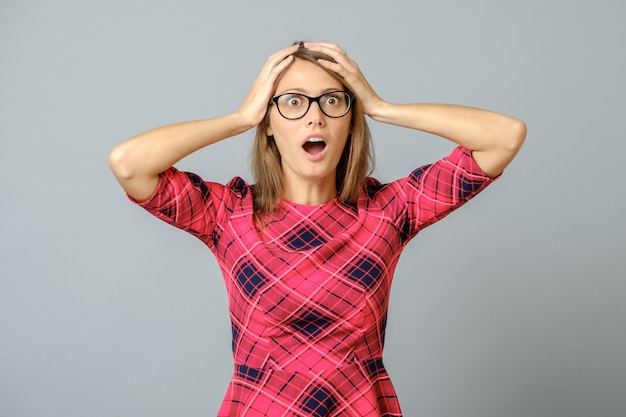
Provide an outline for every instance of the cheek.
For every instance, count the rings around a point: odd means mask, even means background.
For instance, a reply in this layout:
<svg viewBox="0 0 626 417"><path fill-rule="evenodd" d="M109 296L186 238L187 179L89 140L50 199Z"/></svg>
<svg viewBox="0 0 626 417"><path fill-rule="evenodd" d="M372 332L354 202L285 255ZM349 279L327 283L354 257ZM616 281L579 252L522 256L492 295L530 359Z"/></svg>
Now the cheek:
<svg viewBox="0 0 626 417"><path fill-rule="evenodd" d="M342 132L339 134L347 136L351 134L352 134L352 124L350 120L346 120L348 121L343 121L335 127L337 132Z"/></svg>
<svg viewBox="0 0 626 417"><path fill-rule="evenodd" d="M280 140L288 141L296 138L299 130L299 126L298 121L292 121L285 119L277 113L270 114L265 132L267 136L273 136L275 139Z"/></svg>
<svg viewBox="0 0 626 417"><path fill-rule="evenodd" d="M275 106L272 106L269 111L268 120L266 130L266 135L271 136L280 135L280 131L281 132L285 131L285 119L282 118L275 109Z"/></svg>

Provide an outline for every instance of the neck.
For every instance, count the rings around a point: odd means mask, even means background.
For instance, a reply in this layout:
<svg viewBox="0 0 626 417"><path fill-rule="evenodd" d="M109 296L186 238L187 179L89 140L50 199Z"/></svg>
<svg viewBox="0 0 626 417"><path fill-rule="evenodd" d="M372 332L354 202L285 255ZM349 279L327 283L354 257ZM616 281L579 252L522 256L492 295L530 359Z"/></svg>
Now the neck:
<svg viewBox="0 0 626 417"><path fill-rule="evenodd" d="M285 187L283 195L285 199L298 204L307 205L319 205L327 203L337 197L337 191L335 183L315 183L293 184L285 184Z"/></svg>

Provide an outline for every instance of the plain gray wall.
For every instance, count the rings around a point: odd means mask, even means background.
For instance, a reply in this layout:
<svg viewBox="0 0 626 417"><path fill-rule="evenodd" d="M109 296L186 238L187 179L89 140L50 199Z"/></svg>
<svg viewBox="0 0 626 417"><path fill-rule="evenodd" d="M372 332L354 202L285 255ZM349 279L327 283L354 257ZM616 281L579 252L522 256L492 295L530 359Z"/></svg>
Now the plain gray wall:
<svg viewBox="0 0 626 417"><path fill-rule="evenodd" d="M353 56L380 95L394 102L448 102L487 108L514 115L529 124L527 143L502 178L468 205L418 236L406 249L395 277L385 357L406 416L452 417L623 417L626 413L626 313L624 194L626 62L624 50L626 3L621 0L577 1L275 1L1 0L0 17L0 403L1 417L215 416L231 373L230 334L224 285L211 253L195 238L158 221L128 202L107 168L107 154L113 145L146 129L173 122L218 116L237 110L268 55L298 39L337 41ZM387 182L448 153L452 145L432 136L372 122L378 163L375 175ZM179 166L218 182L247 173L251 132L185 158Z"/></svg>

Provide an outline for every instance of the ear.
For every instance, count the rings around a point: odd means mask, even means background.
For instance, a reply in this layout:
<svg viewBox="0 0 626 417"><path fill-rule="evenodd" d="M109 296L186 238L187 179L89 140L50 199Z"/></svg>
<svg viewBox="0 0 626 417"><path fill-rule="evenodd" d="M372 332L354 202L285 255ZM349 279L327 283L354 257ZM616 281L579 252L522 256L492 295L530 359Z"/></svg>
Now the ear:
<svg viewBox="0 0 626 417"><path fill-rule="evenodd" d="M269 122L266 128L266 136L273 136L273 133L270 125Z"/></svg>

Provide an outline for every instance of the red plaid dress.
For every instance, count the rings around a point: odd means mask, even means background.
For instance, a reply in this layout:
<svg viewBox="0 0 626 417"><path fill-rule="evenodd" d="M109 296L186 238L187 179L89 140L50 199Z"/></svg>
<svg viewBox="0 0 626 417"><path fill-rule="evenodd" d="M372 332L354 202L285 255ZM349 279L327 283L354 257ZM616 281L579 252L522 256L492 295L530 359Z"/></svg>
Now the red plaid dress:
<svg viewBox="0 0 626 417"><path fill-rule="evenodd" d="M337 199L321 206L305 206L287 202L270 218L261 239L253 227L253 203L250 186L238 177L224 185L204 181L195 175L171 169L163 173L159 186L150 200L140 205L157 217L198 237L211 249L217 259L226 283L232 327L234 372L218 416L316 416L402 416L396 395L382 361L386 321L391 282L402 249L421 229L439 220L474 196L492 181L482 173L467 150L458 147L446 158L416 170L406 178L387 184L368 178L356 205L341 204Z"/></svg>

